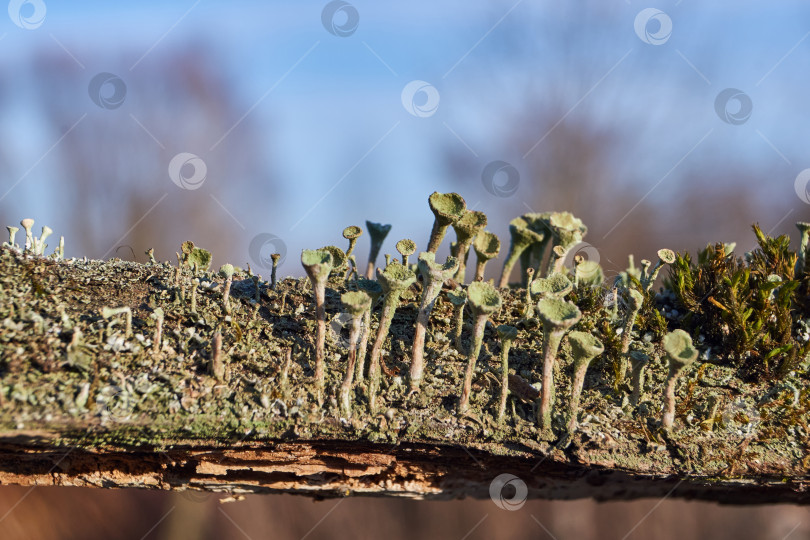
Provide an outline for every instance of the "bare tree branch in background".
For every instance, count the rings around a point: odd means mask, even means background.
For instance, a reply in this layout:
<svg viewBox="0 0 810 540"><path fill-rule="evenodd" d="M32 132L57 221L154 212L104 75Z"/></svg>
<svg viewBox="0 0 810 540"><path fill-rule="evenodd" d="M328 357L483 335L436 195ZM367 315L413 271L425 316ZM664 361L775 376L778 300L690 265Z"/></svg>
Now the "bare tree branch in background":
<svg viewBox="0 0 810 540"><path fill-rule="evenodd" d="M95 74L90 67L84 71L66 57L41 54L35 65L43 115L49 128L63 131L87 114L55 150L60 158L59 175L50 189L57 189L77 233L69 237L69 252L96 257L145 258L143 251L152 246L159 260L172 259L182 240L198 240L218 256L235 257L234 262L241 264L246 260L249 234L245 229L246 216L267 212L271 206L269 190L273 185L260 175L267 166L259 146L258 126L249 116L239 121L248 106L237 102L234 89L216 59L197 43L150 58L130 71L130 60L120 58L110 70L123 81L127 92L122 105L106 109L93 103L87 85ZM172 183L167 169L172 158L183 151L198 155L207 167L207 175L200 189L182 189ZM99 91L108 98L115 89L108 85ZM234 246L233 237L243 238ZM184 169L185 177L195 173Z"/></svg>

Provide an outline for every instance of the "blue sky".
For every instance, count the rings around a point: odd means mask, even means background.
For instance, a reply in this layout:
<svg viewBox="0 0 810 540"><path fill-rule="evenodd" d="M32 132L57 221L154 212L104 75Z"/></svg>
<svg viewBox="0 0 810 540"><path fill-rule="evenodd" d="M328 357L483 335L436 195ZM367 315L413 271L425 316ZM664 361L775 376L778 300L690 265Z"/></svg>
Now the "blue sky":
<svg viewBox="0 0 810 540"><path fill-rule="evenodd" d="M286 235L295 246L319 241L316 223L345 226L347 201L356 203L372 221L386 218L401 225L400 235L426 236L429 223L415 223L409 208L422 208L430 191L455 188L442 164L442 148L470 149L482 166L491 160L506 159L520 169L524 148L508 148L504 141L531 85L553 85L568 95L573 117L586 110L596 124L620 124L636 135L625 158L632 182L651 187L709 131L709 135L682 165L682 172L701 168L701 162L750 164L773 175L761 184L735 187L753 191L765 201L778 202L791 196L792 182L799 171L810 166L806 148L810 46L810 8L804 2L780 2L777 6L752 2L721 2L704 5L666 1L656 6L672 19L673 31L666 44L655 46L642 42L632 29L635 16L648 4L620 1L591 3L586 18L606 21L590 48L587 35L574 67L543 34L556 26L576 28L576 13L549 2L491 2L480 6L465 2L351 2L360 17L356 32L345 38L328 34L320 19L326 2L260 2L203 0L182 2L48 1L44 24L33 30L20 29L0 13L0 67L5 78L0 129L13 173L32 172L9 196L22 210L36 214L58 212L58 200L35 195L60 169L53 155L38 161L55 139L40 123L40 112L30 95L38 75L26 68L32 54L43 49L67 53L86 66L88 79L123 57L146 64L175 47L204 40L220 58L244 111L257 123L275 126L264 145L275 176L284 179L283 205L275 211L268 227L266 214L245 216L249 231L273 230ZM751 119L740 127L723 123L714 112L714 97L725 87L739 88L751 97L754 107ZM418 78L435 86L441 98L436 114L422 118L407 113L399 95L407 83ZM531 186L525 182L512 200L493 200L474 177L464 195L472 206L476 201L519 212ZM649 196L666 200L677 187L677 182L667 182ZM503 43L522 31L527 36L504 55ZM14 178L0 181L3 194L13 184ZM572 81L564 75L573 71L582 75Z"/></svg>

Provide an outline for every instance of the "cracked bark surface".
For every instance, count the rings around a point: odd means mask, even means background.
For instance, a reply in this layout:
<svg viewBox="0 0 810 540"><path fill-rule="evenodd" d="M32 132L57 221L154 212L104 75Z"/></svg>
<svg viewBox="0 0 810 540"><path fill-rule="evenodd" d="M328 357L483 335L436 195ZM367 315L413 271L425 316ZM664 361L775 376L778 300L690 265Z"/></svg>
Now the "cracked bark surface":
<svg viewBox="0 0 810 540"><path fill-rule="evenodd" d="M236 443L231 446L181 443L163 452L134 448L91 450L83 448L53 448L44 436L33 434L1 434L0 439L0 484L77 486L104 488L135 488L188 490L203 490L233 494L260 493L291 493L320 498L334 498L357 495L423 499L488 498L493 479L502 473L512 474L526 483L530 498L567 499L590 497L600 500L626 500L646 497L695 499L735 504L793 503L810 504L810 480L807 476L787 478L773 470L725 478L651 471L630 471L604 463L578 463L526 449L513 456L495 455L489 451L455 445L401 443L397 445L349 441L285 441L257 443Z"/></svg>

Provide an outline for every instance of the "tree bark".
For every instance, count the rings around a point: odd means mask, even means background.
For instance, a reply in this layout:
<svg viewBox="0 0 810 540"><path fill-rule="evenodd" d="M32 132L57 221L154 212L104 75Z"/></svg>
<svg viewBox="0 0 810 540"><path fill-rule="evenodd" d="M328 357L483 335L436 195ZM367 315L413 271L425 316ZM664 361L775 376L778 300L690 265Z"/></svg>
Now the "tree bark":
<svg viewBox="0 0 810 540"><path fill-rule="evenodd" d="M230 315L226 314L220 293L203 278L195 314L188 310L170 264L141 264L118 261L52 261L0 247L0 485L118 487L213 491L231 494L285 492L320 498L365 495L427 499L506 497L496 479L507 473L527 485L527 497L617 500L650 497L694 498L737 504L787 503L810 504L810 454L806 437L780 441L772 435L751 436L684 428L685 412L680 409L673 433L653 432L658 412L625 418L605 413L600 424L583 420L573 437L543 442L534 424L532 387L519 376L509 374L512 411L502 426L496 420L501 368L497 355L482 354L480 373L476 377L470 414L460 416L454 411L465 359L446 338L427 342L426 375L420 394L409 395L407 382L389 374L380 393L381 414L367 414L367 388L356 384L352 419L341 418L337 395L346 365L337 341L327 344L326 400L318 405L313 379L314 319L303 280L287 279L263 290L260 304L250 303L256 292L251 279L233 280ZM399 308L391 330L392 348L381 367L406 375L418 295L412 294ZM134 338L123 339L123 325L99 316L102 306L131 306ZM221 383L205 372L214 334L221 333L225 378ZM160 350L155 354L150 338L156 327L149 314L159 305L166 313ZM504 313L519 312L520 291L504 291L505 307L492 324L506 322ZM445 301L434 310L437 327L450 335L452 306ZM325 297L328 317L340 312L338 284L331 284ZM512 347L512 360L540 352L523 344ZM607 400L611 392L586 389L594 399ZM189 284L192 276L184 269L179 280ZM485 339L487 351L496 344L490 334ZM796 434L807 423L799 415Z"/></svg>
<svg viewBox="0 0 810 540"><path fill-rule="evenodd" d="M108 488L191 489L233 494L256 493L294 493L321 499L356 495L402 497L422 499L488 498L494 477L505 473L514 475L527 485L529 498L569 499L591 497L600 500L627 500L645 497L664 497L708 500L722 503L743 504L787 503L810 504L810 480L806 477L785 478L776 471L757 471L725 477L692 475L679 471L631 471L610 463L594 463L561 457L528 448L514 449L514 456L498 455L505 449L492 444L479 449L470 444L454 445L403 442L396 445L347 440L235 442L230 444L195 441L180 441L165 452L141 447L95 449L57 446L49 434L39 433L0 434L0 483L28 486L54 485Z"/></svg>

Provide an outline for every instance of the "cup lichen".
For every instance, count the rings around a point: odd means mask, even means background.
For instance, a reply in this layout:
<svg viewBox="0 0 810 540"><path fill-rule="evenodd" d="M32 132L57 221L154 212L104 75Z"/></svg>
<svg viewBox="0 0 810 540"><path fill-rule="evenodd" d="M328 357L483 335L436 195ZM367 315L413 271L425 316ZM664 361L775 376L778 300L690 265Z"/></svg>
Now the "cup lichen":
<svg viewBox="0 0 810 540"><path fill-rule="evenodd" d="M662 427L667 430L672 428L675 416L675 389L677 381L682 371L696 360L699 352L694 348L691 336L682 329L677 329L666 334L662 341L662 345L669 361L669 371L664 390L664 408L662 418Z"/></svg>
<svg viewBox="0 0 810 540"><path fill-rule="evenodd" d="M528 221L523 217L519 217L512 220L509 225L510 237L510 247L501 275L499 283L499 288L507 287L510 274L515 264L523 253L532 245L541 243L545 240L547 236L544 232L532 230Z"/></svg>
<svg viewBox="0 0 810 540"><path fill-rule="evenodd" d="M469 249L474 239L487 225L487 217L483 212L471 210L466 210L462 216L452 224L457 236L455 255L459 261L458 268L456 275L456 280L461 284L465 283L466 271L466 263L469 253Z"/></svg>
<svg viewBox="0 0 810 540"><path fill-rule="evenodd" d="M508 386L509 365L508 361L510 348L512 344L517 337L519 331L516 327L508 325L500 325L496 328L501 344L501 350L500 354L501 366L501 381L500 396L497 417L497 423L502 423L504 418L508 392Z"/></svg>
<svg viewBox="0 0 810 540"><path fill-rule="evenodd" d="M580 320L582 315L579 309L575 304L556 297L547 297L539 300L537 304L537 310L543 325L543 366L540 404L537 416L538 424L542 430L551 430L551 410L553 405L554 393L553 371L560 343L566 332Z"/></svg>
<svg viewBox="0 0 810 540"><path fill-rule="evenodd" d="M568 433L570 434L574 432L577 426L577 416L579 408L581 393L584 385L584 381L587 370L592 360L604 352L604 345L598 338L587 332L577 331L573 331L568 334L568 341L570 345L573 358L573 370L571 396L569 407L569 412Z"/></svg>
<svg viewBox="0 0 810 540"><path fill-rule="evenodd" d="M421 252L418 257L418 269L422 280L423 292L414 332L410 376L410 391L418 391L423 377L424 365L424 352L425 336L430 315L437 297L441 290L443 283L455 274L460 263L455 257L448 257L444 264L438 264L435 260L435 254L431 252Z"/></svg>
<svg viewBox="0 0 810 540"><path fill-rule="evenodd" d="M346 292L341 295L341 301L351 317L351 324L349 340L349 354L344 378L339 393L339 400L342 411L346 418L351 418L351 409L350 396L357 359L360 333L364 314L370 310L372 298L367 292L361 290Z"/></svg>
<svg viewBox="0 0 810 540"><path fill-rule="evenodd" d="M488 231L482 231L477 234L473 243L473 248L476 253L477 259L474 281L479 281L484 279L484 275L485 267L488 261L497 257L500 251L500 241L497 235Z"/></svg>
<svg viewBox="0 0 810 540"><path fill-rule="evenodd" d="M458 352L463 354L462 337L464 307L467 302L467 292L460 287L453 291L447 291L447 298L453 306L453 334L452 339Z"/></svg>
<svg viewBox="0 0 810 540"><path fill-rule="evenodd" d="M378 281L361 278L356 281L356 286L358 290L366 293L370 296L371 300L369 309L365 311L356 363L356 369L355 378L357 382L363 381L365 369L365 360L371 325L371 312L383 292L381 287Z"/></svg>
<svg viewBox="0 0 810 540"><path fill-rule="evenodd" d="M370 354L369 373L369 409L372 414L376 413L377 393L380 381L380 359L384 342L388 334L393 317L399 303L402 293L416 281L416 276L414 272L395 260L383 270L377 270L377 274L384 296L383 306L376 338Z"/></svg>
<svg viewBox="0 0 810 540"><path fill-rule="evenodd" d="M415 253L417 247L414 241L410 239L402 239L396 243L395 247L400 254L402 258L402 265L408 267L408 257L414 253Z"/></svg>
<svg viewBox="0 0 810 540"><path fill-rule="evenodd" d="M443 193L435 192L430 195L428 200L430 208L434 215L434 222L429 241L427 251L435 253L442 241L446 233L448 227L454 223L462 217L466 210L466 201L457 193Z"/></svg>
<svg viewBox="0 0 810 540"><path fill-rule="evenodd" d="M317 329L316 338L316 352L315 381L319 389L323 389L324 381L324 356L326 324L325 301L325 286L333 265L332 253L326 249L310 250L304 249L301 255L301 261L312 285L316 312Z"/></svg>
<svg viewBox="0 0 810 540"><path fill-rule="evenodd" d="M367 221L366 222L366 226L369 232L370 238L370 252L366 272L365 274L367 279L372 279L374 276L374 270L376 265L376 261L383 243L391 229L391 224L383 224Z"/></svg>
<svg viewBox="0 0 810 540"><path fill-rule="evenodd" d="M472 282L467 289L467 296L474 322L473 331L461 395L458 408L460 414L465 413L469 407L469 400L471 391L472 381L476 363L481 349L485 326L489 316L501 308L502 302L501 296L495 288L488 283L480 282Z"/></svg>

